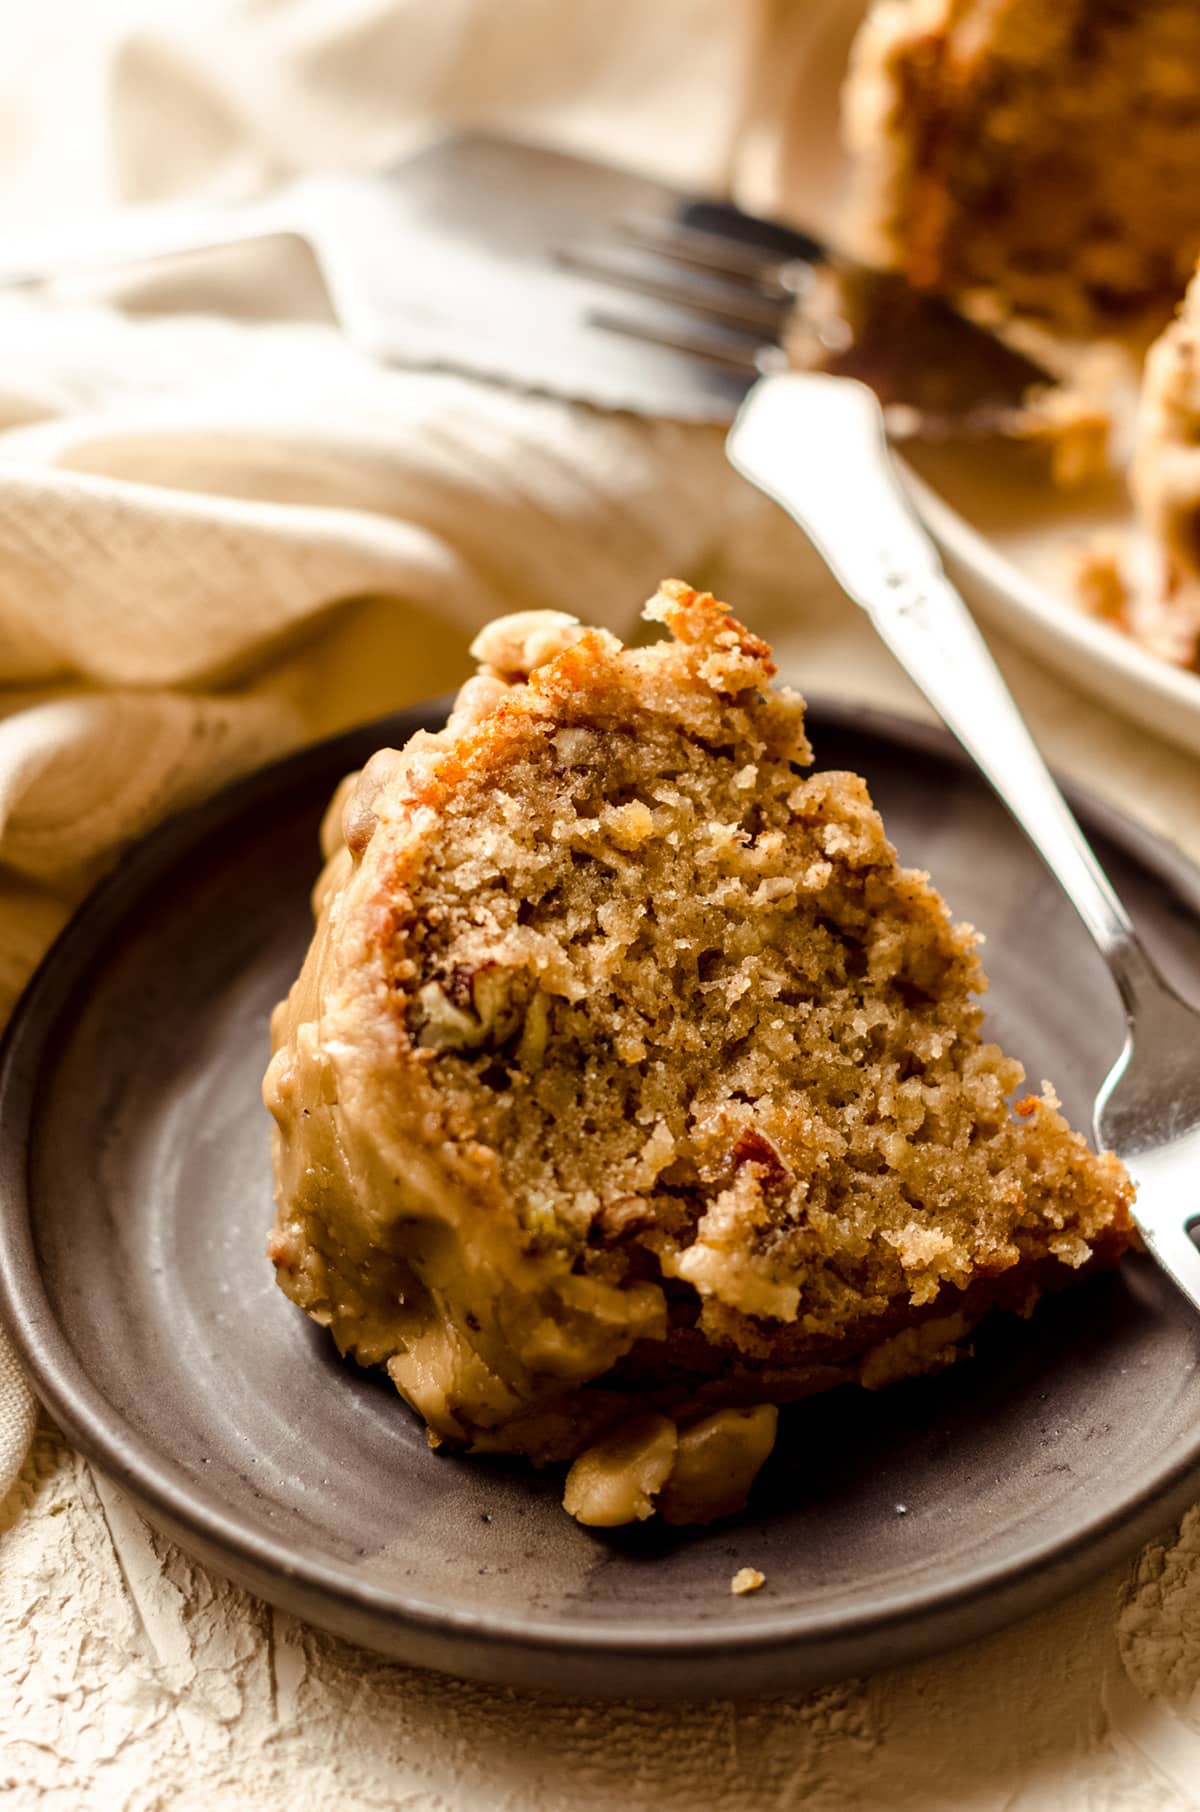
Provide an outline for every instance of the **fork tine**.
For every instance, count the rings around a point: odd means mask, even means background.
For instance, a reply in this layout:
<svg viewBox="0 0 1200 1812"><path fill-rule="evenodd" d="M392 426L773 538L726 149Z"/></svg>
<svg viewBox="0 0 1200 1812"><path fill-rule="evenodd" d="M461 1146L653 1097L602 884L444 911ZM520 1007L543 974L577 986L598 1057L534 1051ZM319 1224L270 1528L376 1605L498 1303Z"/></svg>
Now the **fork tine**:
<svg viewBox="0 0 1200 1812"><path fill-rule="evenodd" d="M781 350L771 342L757 341L741 336L679 325L667 326L646 318L636 319L593 309L588 314L589 325L616 334L666 348L684 355L701 359L752 382L772 366L772 355L783 356Z"/></svg>
<svg viewBox="0 0 1200 1812"><path fill-rule="evenodd" d="M745 281L774 299L786 302L793 294L781 277L786 261L710 231L699 229L676 220L665 220L647 216L632 216L616 223L616 230L623 239L660 257L733 280Z"/></svg>
<svg viewBox="0 0 1200 1812"><path fill-rule="evenodd" d="M621 257L619 247L563 246L555 252L555 261L563 268L670 305L747 333L773 339L778 335L793 304L792 298L782 293L776 300L731 284L695 278L690 281L668 271L659 274L650 265L636 265Z"/></svg>

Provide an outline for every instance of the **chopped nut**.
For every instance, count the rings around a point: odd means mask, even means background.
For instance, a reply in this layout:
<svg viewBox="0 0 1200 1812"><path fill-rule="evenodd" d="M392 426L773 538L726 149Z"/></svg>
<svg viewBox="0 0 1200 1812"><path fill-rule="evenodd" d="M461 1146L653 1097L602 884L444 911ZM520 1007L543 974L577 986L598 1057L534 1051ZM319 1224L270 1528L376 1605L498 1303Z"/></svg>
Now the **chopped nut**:
<svg viewBox="0 0 1200 1812"><path fill-rule="evenodd" d="M578 1521L589 1526L612 1527L646 1519L654 1513L654 1499L670 1473L676 1452L677 1434L674 1423L663 1415L645 1414L622 1425L580 1455L570 1469L564 1490L563 1507Z"/></svg>
<svg viewBox="0 0 1200 1812"><path fill-rule="evenodd" d="M361 857L374 832L377 820L375 806L380 793L389 785L404 762L404 752L385 748L372 755L351 786L343 785L335 796L335 802L343 799L342 826L345 845L355 857Z"/></svg>
<svg viewBox="0 0 1200 1812"><path fill-rule="evenodd" d="M524 1069L532 1069L540 1065L546 1048L549 1028L549 999L543 992L533 994L526 1010L525 1022L517 1052L517 1060Z"/></svg>
<svg viewBox="0 0 1200 1812"><path fill-rule="evenodd" d="M746 1127L739 1133L732 1149L731 1158L735 1169L747 1164L753 1166L758 1175L764 1194L786 1195L796 1179L774 1142L756 1127Z"/></svg>
<svg viewBox="0 0 1200 1812"><path fill-rule="evenodd" d="M655 825L653 814L643 800L631 800L624 804L607 808L603 814L603 822L617 848L627 851L637 850L654 835Z"/></svg>
<svg viewBox="0 0 1200 1812"><path fill-rule="evenodd" d="M565 727L557 731L553 739L556 753L561 761L570 764L586 761L590 756L598 740L597 732L588 729L575 727Z"/></svg>
<svg viewBox="0 0 1200 1812"><path fill-rule="evenodd" d="M478 674L465 681L458 691L445 730L452 736L460 735L480 723L491 714L510 689L505 680L494 674Z"/></svg>
<svg viewBox="0 0 1200 1812"><path fill-rule="evenodd" d="M511 969L498 964L486 964L471 971L463 972L469 992L470 1002L480 1022L482 1036L501 1043L513 1034L520 1022L524 979Z"/></svg>
<svg viewBox="0 0 1200 1812"><path fill-rule="evenodd" d="M343 777L325 811L320 825L319 842L323 858L328 861L345 845L344 816L347 807L356 790L361 777L361 770L356 770Z"/></svg>
<svg viewBox="0 0 1200 1812"><path fill-rule="evenodd" d="M756 1475L774 1447L779 1413L774 1405L766 1404L747 1409L719 1409L680 1432L672 1470L660 1494L659 1507L665 1521L674 1524L707 1523L743 1509Z"/></svg>
<svg viewBox="0 0 1200 1812"><path fill-rule="evenodd" d="M900 1378L931 1372L951 1363L960 1356L959 1343L968 1330L968 1319L961 1311L949 1315L931 1318L917 1326L908 1328L875 1346L866 1353L859 1365L859 1380L866 1390L878 1389Z"/></svg>
<svg viewBox="0 0 1200 1812"><path fill-rule="evenodd" d="M744 1595L760 1589L765 1583L765 1576L759 1569L747 1566L738 1569L731 1580L730 1591L735 1595Z"/></svg>
<svg viewBox="0 0 1200 1812"><path fill-rule="evenodd" d="M422 1048L438 1050L474 1047L483 1041L487 1031L475 1015L455 1005L441 984L429 981L419 989L416 996L419 1024L417 1043Z"/></svg>
<svg viewBox="0 0 1200 1812"><path fill-rule="evenodd" d="M423 1048L474 1050L487 1043L504 1044L519 1028L530 979L525 974L497 963L488 962L475 966L456 964L443 979L426 983L417 991L414 1018L417 1028L417 1044ZM534 1019L533 1043L536 1047L540 1024L548 1008L535 1009L536 995L528 1008ZM545 1027L542 1023L540 1033L542 1049L545 1043ZM529 1060L522 1046L521 1062Z"/></svg>
<svg viewBox="0 0 1200 1812"><path fill-rule="evenodd" d="M654 1224L655 1216L652 1204L640 1195L626 1195L602 1204L597 1212L594 1224L597 1231L605 1241L618 1241L635 1232Z"/></svg>
<svg viewBox="0 0 1200 1812"><path fill-rule="evenodd" d="M576 618L563 612L548 610L534 610L509 614L488 624L472 643L470 652L486 672L510 681L523 680L572 645L585 632Z"/></svg>

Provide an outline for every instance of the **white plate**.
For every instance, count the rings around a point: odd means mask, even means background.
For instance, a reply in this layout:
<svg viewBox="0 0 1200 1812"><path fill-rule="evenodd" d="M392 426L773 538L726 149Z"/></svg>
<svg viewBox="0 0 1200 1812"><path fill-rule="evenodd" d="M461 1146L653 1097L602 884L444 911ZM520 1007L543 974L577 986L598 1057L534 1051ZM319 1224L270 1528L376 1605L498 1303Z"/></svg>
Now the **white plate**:
<svg viewBox="0 0 1200 1812"><path fill-rule="evenodd" d="M908 474L919 510L942 550L950 573L982 620L1002 630L1075 686L1104 701L1115 712L1200 755L1200 674L1172 666L1101 620L1089 616L1071 600L1069 570L1072 554L1091 535L1129 521L1123 498L1093 507L1054 492L1052 486L1006 485L1002 478L989 479L986 464L976 455L962 455L957 472L939 471L934 482Z"/></svg>
<svg viewBox="0 0 1200 1812"><path fill-rule="evenodd" d="M1164 738L1200 755L1200 675L1170 666L1104 622L1087 616L1071 599L1071 556L1090 535L1130 521L1123 485L1082 496L1033 478L1030 465L1000 449L957 450L949 455L922 454L919 477L909 473L918 507L943 551L950 572L982 619L1005 632L1072 684ZM782 146L781 186L790 217L836 238L836 222L845 191L845 163L831 141L837 127L831 98L841 87L851 38L864 0L809 0L792 27L795 81L778 92L779 116L768 136ZM767 181L760 171L751 203L761 205L767 200Z"/></svg>

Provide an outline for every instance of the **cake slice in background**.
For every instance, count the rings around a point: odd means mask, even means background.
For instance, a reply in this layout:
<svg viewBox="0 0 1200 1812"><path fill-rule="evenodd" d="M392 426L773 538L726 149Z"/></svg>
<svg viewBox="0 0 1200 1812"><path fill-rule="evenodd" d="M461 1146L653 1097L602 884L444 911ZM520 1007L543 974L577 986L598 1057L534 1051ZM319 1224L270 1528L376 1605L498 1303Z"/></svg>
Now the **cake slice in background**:
<svg viewBox="0 0 1200 1812"><path fill-rule="evenodd" d="M1200 252L1200 7L1183 0L876 0L857 38L845 95L845 135L858 169L851 230L858 249L874 262L902 270L914 284L956 296L988 296L1010 311L1073 333L1153 331L1168 318Z"/></svg>
<svg viewBox="0 0 1200 1812"><path fill-rule="evenodd" d="M875 0L856 38L844 93L844 134L855 168L848 234L863 255L986 316L1065 379L1065 389L1051 393L1046 442L1056 449L1056 422L1087 421L1108 389L1122 468L1132 446L1130 484L1137 522L1087 534L1062 552L1060 585L1084 608L1172 665L1194 667L1200 655L1200 457L1200 390L1193 361L1200 301L1194 285L1177 323L1166 327L1200 255L1200 7L1179 0L917 0ZM1058 475L1098 476L1094 436L1063 440ZM1135 406L1142 354L1155 333Z"/></svg>
<svg viewBox="0 0 1200 1812"><path fill-rule="evenodd" d="M1161 652L1180 663L1195 666L1200 648L1200 276L1194 277L1175 321L1162 333L1147 355L1136 423L1130 481L1134 501L1153 548L1152 567L1141 602L1143 612L1155 609L1154 621L1143 626L1142 639L1152 632L1165 643Z"/></svg>
<svg viewBox="0 0 1200 1812"><path fill-rule="evenodd" d="M669 636L637 650L553 612L501 619L477 639L482 672L465 686L445 729L376 755L332 811L316 933L301 976L276 1013L265 1098L275 1120L276 1225L270 1248L282 1289L364 1365L382 1365L439 1444L574 1461L565 1502L582 1521L611 1525L661 1511L671 1521L704 1521L738 1508L775 1436L775 1405L842 1383L878 1386L948 1363L989 1308L1028 1312L1042 1290L1119 1256L1132 1239L1129 1182L1115 1157L1092 1155L1047 1090L1012 1104L1022 1067L982 1038L977 935L953 920L926 876L901 866L859 777L812 771L800 696L774 685L770 650L710 597L671 582L647 611Z"/></svg>
<svg viewBox="0 0 1200 1812"><path fill-rule="evenodd" d="M1200 661L1200 276L1193 278L1176 318L1160 335L1147 353L1135 419L1129 481L1137 518L1132 528L1100 537L1079 551L1074 575L1082 602L1093 614L1108 619L1154 653L1177 665L1195 668Z"/></svg>

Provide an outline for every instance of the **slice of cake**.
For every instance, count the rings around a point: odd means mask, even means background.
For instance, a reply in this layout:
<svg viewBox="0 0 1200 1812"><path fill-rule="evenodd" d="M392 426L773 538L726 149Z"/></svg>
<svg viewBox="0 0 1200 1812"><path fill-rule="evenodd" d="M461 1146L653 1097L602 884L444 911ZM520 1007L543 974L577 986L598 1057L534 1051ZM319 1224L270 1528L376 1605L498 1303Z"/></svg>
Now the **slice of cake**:
<svg viewBox="0 0 1200 1812"><path fill-rule="evenodd" d="M849 1380L872 1387L946 1363L989 1307L1028 1311L1041 1290L1120 1254L1131 1240L1130 1185L1116 1158L1091 1154L1046 1092L1010 1104L1023 1070L980 1036L982 975L973 930L954 923L924 875L901 867L859 777L808 769L802 699L773 685L771 652L711 598L671 582L647 610L670 636L639 650L552 612L501 619L477 639L480 674L464 686L445 730L378 753L331 808L316 935L299 980L276 1014L265 1098L274 1117L278 1214L270 1249L281 1287L364 1365L383 1365L439 1443L574 1462L565 1501L581 1520L607 1525L651 1514L699 1522L738 1508L775 1435L775 1405Z"/></svg>
<svg viewBox="0 0 1200 1812"><path fill-rule="evenodd" d="M1076 582L1083 606L1127 632L1150 651L1175 664L1195 668L1200 662L1200 277L1193 279L1177 317L1160 335L1147 354L1134 427L1130 485L1138 522L1133 532L1101 538L1080 551L1076 566Z"/></svg>
<svg viewBox="0 0 1200 1812"><path fill-rule="evenodd" d="M914 284L956 295L984 292L1015 311L1073 331L1122 330L1163 322L1179 297L1200 247L1200 10L1188 0L907 0L876 0L856 43L846 94L846 138L858 167L855 238L869 257L905 272Z"/></svg>
<svg viewBox="0 0 1200 1812"><path fill-rule="evenodd" d="M1140 638L1180 664L1195 666L1200 648L1200 275L1191 282L1177 319L1165 330L1148 352L1139 401L1130 482L1135 505L1152 548L1150 569L1142 598L1133 602L1141 611Z"/></svg>

